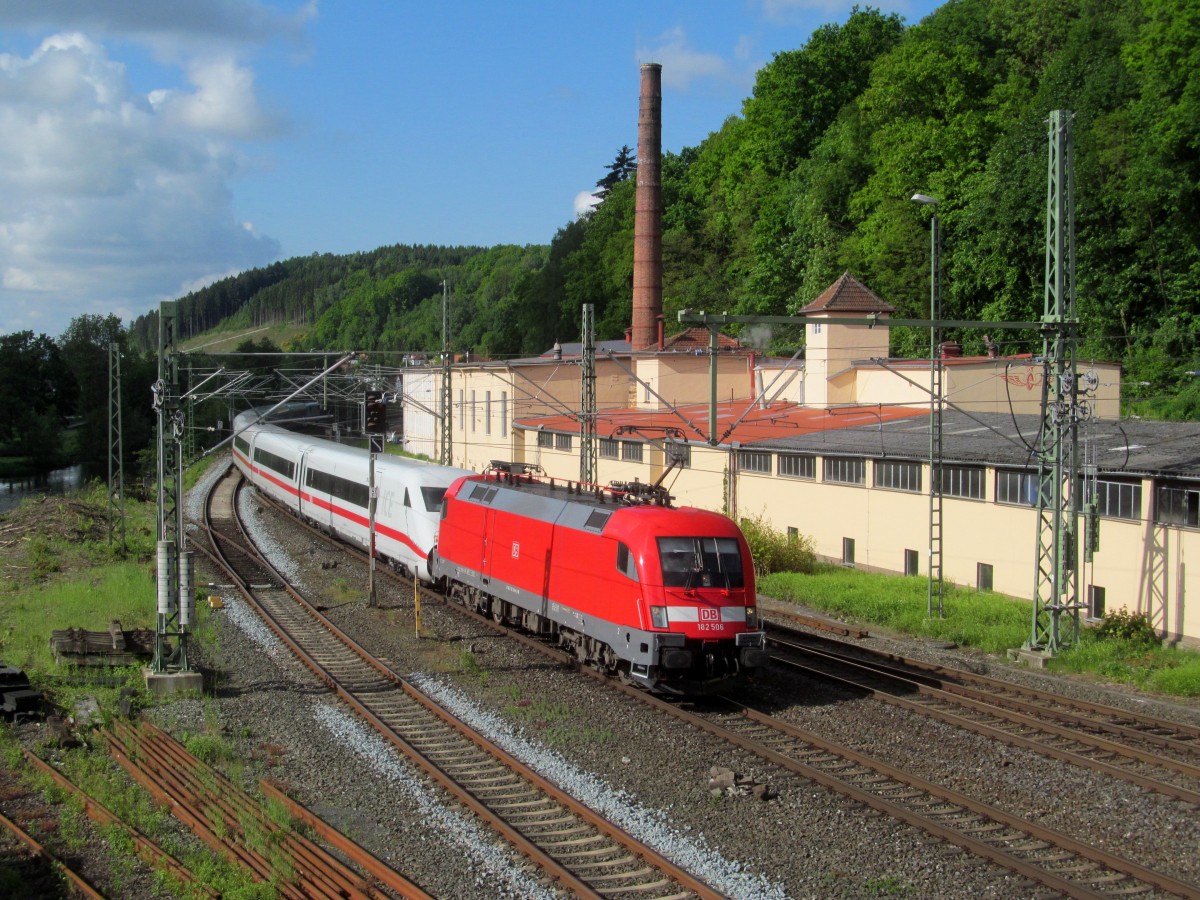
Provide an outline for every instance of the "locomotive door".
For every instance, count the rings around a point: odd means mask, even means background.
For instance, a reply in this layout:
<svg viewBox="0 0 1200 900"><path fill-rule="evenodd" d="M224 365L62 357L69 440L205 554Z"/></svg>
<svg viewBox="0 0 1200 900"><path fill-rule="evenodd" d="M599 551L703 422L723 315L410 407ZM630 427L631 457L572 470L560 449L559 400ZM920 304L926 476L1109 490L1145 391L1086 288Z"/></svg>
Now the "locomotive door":
<svg viewBox="0 0 1200 900"><path fill-rule="evenodd" d="M496 514L493 509L487 509L485 513L485 523L482 538L482 547L480 573L482 582L485 588L490 585L492 566L491 552L493 547Z"/></svg>

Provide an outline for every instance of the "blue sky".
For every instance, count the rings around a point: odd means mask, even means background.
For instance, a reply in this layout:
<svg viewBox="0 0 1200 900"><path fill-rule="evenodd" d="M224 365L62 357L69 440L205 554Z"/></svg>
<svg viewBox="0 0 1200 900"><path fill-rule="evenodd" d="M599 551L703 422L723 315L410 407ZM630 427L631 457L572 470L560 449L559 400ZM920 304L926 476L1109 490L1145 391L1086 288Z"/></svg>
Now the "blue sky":
<svg viewBox="0 0 1200 900"><path fill-rule="evenodd" d="M663 65L663 149L671 152L699 144L750 96L756 71L777 52L799 48L820 24L845 21L852 3L833 0L642 0L493 2L169 0L0 0L0 334L29 330L56 336L80 313L116 314L125 321L219 278L280 259L317 252L346 253L396 243L485 245L546 243L572 219L623 143L636 149L640 62ZM914 25L938 5L932 0L885 0L875 4Z"/></svg>

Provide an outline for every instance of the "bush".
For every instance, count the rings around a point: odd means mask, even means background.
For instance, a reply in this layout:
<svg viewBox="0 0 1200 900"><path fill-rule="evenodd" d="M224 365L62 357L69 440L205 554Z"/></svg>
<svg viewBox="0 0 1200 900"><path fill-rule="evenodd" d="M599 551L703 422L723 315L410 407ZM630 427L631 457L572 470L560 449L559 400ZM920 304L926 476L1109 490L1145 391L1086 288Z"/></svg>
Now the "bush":
<svg viewBox="0 0 1200 900"><path fill-rule="evenodd" d="M813 573L816 565L816 557L812 537L800 535L788 536L772 528L761 514L755 517L742 519L740 524L754 560L756 575L760 576L780 572Z"/></svg>
<svg viewBox="0 0 1200 900"><path fill-rule="evenodd" d="M1133 645L1151 647L1159 646L1161 642L1158 634L1144 613L1132 613L1126 610L1119 610L1105 615L1102 622L1096 629L1096 634L1100 639L1124 641Z"/></svg>

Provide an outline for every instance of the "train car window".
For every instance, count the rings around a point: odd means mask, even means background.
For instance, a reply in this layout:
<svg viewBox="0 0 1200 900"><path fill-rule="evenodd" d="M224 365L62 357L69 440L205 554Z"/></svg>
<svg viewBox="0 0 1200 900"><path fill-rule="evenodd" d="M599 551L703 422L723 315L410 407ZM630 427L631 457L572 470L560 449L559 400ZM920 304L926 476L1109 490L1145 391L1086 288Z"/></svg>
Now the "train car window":
<svg viewBox="0 0 1200 900"><path fill-rule="evenodd" d="M306 486L363 508L368 507L369 497L369 489L367 485L327 473L310 468L306 469Z"/></svg>
<svg viewBox="0 0 1200 900"><path fill-rule="evenodd" d="M658 543L664 586L669 587L695 588L700 587L739 588L745 586L740 552L737 541L732 538L660 537Z"/></svg>
<svg viewBox="0 0 1200 900"><path fill-rule="evenodd" d="M617 547L617 569L628 577L635 581L638 580L636 565L628 546L622 542L618 542Z"/></svg>
<svg viewBox="0 0 1200 900"><path fill-rule="evenodd" d="M441 487L431 487L423 486L421 490L423 501L427 512L436 512L441 509L447 488Z"/></svg>
<svg viewBox="0 0 1200 900"><path fill-rule="evenodd" d="M248 457L250 456L250 447L249 443L244 437L239 436L234 439L235 447L244 455Z"/></svg>
<svg viewBox="0 0 1200 900"><path fill-rule="evenodd" d="M261 448L256 448L254 452L254 461L282 475L289 480L294 480L295 463L285 458Z"/></svg>

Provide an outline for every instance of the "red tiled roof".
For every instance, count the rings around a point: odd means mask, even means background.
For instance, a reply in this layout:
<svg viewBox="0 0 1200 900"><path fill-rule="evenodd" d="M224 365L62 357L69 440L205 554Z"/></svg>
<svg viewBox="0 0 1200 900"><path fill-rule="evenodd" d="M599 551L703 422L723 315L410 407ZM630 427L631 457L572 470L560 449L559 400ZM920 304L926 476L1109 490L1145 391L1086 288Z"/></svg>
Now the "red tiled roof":
<svg viewBox="0 0 1200 900"><path fill-rule="evenodd" d="M735 441L743 444L882 422L928 414L928 409L872 405L821 409L777 402L761 409L754 401L742 400L717 404L717 437L723 445ZM667 410L618 409L601 411L597 418L597 434L604 438L614 437L619 430L632 439L639 437L661 437L667 428L682 431L682 439L692 442L706 441L710 434L708 404L698 404L676 408L680 415ZM573 417L558 415L526 418L513 422L513 426L531 430L541 427L550 432L579 433L580 423ZM740 419L732 432L725 434ZM754 408L746 414L747 405Z"/></svg>
<svg viewBox="0 0 1200 900"><path fill-rule="evenodd" d="M709 329L699 326L694 326L664 340L664 351L685 352L693 352L697 350L707 351L709 346ZM722 333L718 333L717 337L719 350L741 349L740 341Z"/></svg>
<svg viewBox="0 0 1200 900"><path fill-rule="evenodd" d="M893 313L895 308L883 301L869 289L847 272L846 272L812 302L798 312L803 315L819 312L840 312Z"/></svg>

